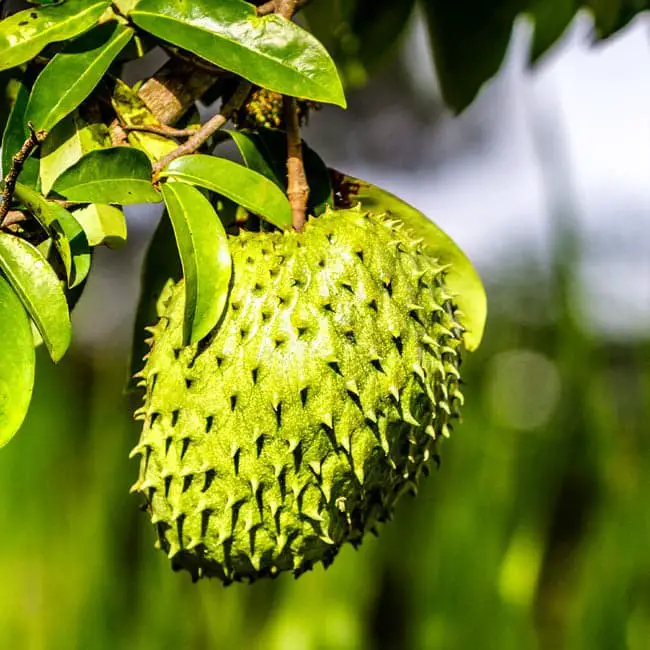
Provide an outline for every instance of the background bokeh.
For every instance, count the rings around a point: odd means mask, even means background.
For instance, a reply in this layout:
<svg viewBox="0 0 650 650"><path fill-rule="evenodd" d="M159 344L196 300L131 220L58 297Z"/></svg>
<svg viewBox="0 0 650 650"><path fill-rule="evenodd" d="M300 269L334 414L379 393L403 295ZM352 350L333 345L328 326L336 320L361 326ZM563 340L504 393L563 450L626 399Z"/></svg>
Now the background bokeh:
<svg viewBox="0 0 650 650"><path fill-rule="evenodd" d="M23 430L0 454L0 648L10 650L345 650L350 649L467 650L647 650L650 646L650 172L650 106L648 22L642 17L605 46L587 47L588 19L583 16L533 73L522 69L529 29L519 24L501 73L459 119L444 112L429 65L421 26L414 20L398 52L364 89L350 93L350 111L326 110L313 116L306 138L332 166L377 183L409 200L447 229L476 262L488 288L490 315L484 344L464 365L466 404L462 424L442 449L442 467L423 483L418 497L403 500L393 521L356 551L347 547L327 572L320 567L300 578L227 587L172 572L164 555L153 549L154 533L129 488L136 478L137 462L127 457L139 434L130 414L138 400L123 393L140 260L157 215L140 209L130 211L130 241L120 252L97 251L96 270L75 316L76 347L57 368L40 353L35 399Z"/></svg>

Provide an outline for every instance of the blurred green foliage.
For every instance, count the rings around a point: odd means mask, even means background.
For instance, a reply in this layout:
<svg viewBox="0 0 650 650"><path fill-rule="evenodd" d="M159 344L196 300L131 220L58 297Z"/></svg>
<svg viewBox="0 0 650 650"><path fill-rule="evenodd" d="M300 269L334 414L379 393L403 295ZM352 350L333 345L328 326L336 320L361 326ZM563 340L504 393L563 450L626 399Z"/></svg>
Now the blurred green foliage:
<svg viewBox="0 0 650 650"><path fill-rule="evenodd" d="M369 538L357 552L347 547L328 571L319 568L295 581L289 576L248 586L203 581L193 586L186 574L173 574L164 555L153 549L154 532L128 488L136 477L137 463L126 458L139 433L129 414L134 405L121 392L124 368L115 349L89 357L74 354L55 369L41 353L36 396L24 430L0 455L0 576L0 648L23 650L184 650L257 648L272 650L334 649L555 650L646 650L650 636L650 517L646 499L650 489L650 343L594 340L576 325L575 298L566 289L572 269L559 266L551 275L526 267L488 283L492 310L483 347L465 361L466 403L463 423L442 449L442 467L423 483L418 499L406 498L379 538Z"/></svg>

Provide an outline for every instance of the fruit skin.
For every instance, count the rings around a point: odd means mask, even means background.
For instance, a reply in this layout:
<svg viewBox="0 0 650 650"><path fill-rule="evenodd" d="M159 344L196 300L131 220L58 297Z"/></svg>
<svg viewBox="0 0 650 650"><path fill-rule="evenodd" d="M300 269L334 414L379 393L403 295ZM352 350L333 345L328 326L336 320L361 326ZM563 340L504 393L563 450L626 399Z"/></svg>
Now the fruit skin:
<svg viewBox="0 0 650 650"><path fill-rule="evenodd" d="M452 298L444 284L445 269L421 251L421 245L395 222L354 209L328 212L308 222L303 232L242 233L229 239L233 262L233 279L226 313L215 331L197 345L182 347L183 283L170 287L159 303L160 320L152 329L151 348L141 375L146 389L145 403L138 415L144 419L143 434L133 453L142 455L139 479L133 489L144 495L163 550L168 554L174 568L187 569L193 577L216 576L225 582L269 576L291 569L297 576L320 560L327 567L345 541L358 545L366 531L390 517L395 502L404 492L413 491L435 452L435 439L448 433L462 399L459 389L459 351L462 329L455 317Z"/></svg>

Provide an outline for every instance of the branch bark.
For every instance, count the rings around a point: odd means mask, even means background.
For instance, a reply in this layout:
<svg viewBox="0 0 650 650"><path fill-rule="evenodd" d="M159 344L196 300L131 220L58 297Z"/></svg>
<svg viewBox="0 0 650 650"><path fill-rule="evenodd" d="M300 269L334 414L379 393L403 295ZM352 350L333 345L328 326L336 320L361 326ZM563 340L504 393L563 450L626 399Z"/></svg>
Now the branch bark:
<svg viewBox="0 0 650 650"><path fill-rule="evenodd" d="M200 127L193 127L182 129L178 129L163 125L164 126L144 125L132 125L122 127L126 133L133 132L144 132L169 137L180 138L189 137L197 133Z"/></svg>
<svg viewBox="0 0 650 650"><path fill-rule="evenodd" d="M8 228L8 227L28 220L28 218L22 211L18 210L9 210L2 224L2 228Z"/></svg>
<svg viewBox="0 0 650 650"><path fill-rule="evenodd" d="M158 119L162 123L168 125L176 123L184 114L217 80L217 73L200 69L188 62L172 59L165 64L154 76L143 84L138 94L145 104Z"/></svg>
<svg viewBox="0 0 650 650"><path fill-rule="evenodd" d="M4 189L2 195L2 203L0 206L0 229L5 225L5 220L9 212L17 180L23 168L25 162L34 149L42 143L47 136L46 132L42 130L36 131L31 123L28 123L30 134L18 152L12 157L12 166L4 180Z"/></svg>
<svg viewBox="0 0 650 650"><path fill-rule="evenodd" d="M259 17L273 13L281 13L280 8L283 0L270 0L257 7L257 13ZM312 0L297 0L295 3L295 7L292 13L308 5Z"/></svg>

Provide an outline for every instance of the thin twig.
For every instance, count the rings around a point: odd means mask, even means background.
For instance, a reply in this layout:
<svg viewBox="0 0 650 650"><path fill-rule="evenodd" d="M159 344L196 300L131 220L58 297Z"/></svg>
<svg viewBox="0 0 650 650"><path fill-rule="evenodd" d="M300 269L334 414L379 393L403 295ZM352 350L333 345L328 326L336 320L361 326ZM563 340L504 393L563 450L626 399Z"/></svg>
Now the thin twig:
<svg viewBox="0 0 650 650"><path fill-rule="evenodd" d="M192 127L181 129L170 127L163 125L159 126L151 125L130 125L121 127L126 133L133 132L144 132L169 137L178 137L176 138L190 137L198 131L200 127Z"/></svg>
<svg viewBox="0 0 650 650"><path fill-rule="evenodd" d="M279 9L282 3L282 0L270 0L257 7L257 16L264 16L273 13L281 13ZM294 10L291 15L296 11L303 8L311 2L311 0L296 0Z"/></svg>
<svg viewBox="0 0 650 650"><path fill-rule="evenodd" d="M77 207L84 204L78 202L72 201L63 200L55 199L48 199L48 202L55 203L60 206L66 209L69 209Z"/></svg>
<svg viewBox="0 0 650 650"><path fill-rule="evenodd" d="M154 180L162 170L174 160L182 156L194 153L218 130L224 126L234 111L238 110L249 95L252 85L246 81L241 81L230 100L223 106L220 112L207 121L189 137L187 141L165 156L154 165Z"/></svg>
<svg viewBox="0 0 650 650"><path fill-rule="evenodd" d="M20 149L12 158L12 166L4 180L4 189L2 195L2 205L0 205L0 229L4 226L5 219L9 211L15 189L15 185L22 170L26 160L36 147L46 139L47 132L43 130L36 131L32 123L28 123L28 128L31 133Z"/></svg>
<svg viewBox="0 0 650 650"><path fill-rule="evenodd" d="M291 205L293 228L299 232L303 229L306 219L306 212L309 193L309 187L306 177L303 160L302 143L297 111L297 104L295 98L285 96L283 100L284 106L284 116L287 133L287 171L288 179L287 194Z"/></svg>
<svg viewBox="0 0 650 650"><path fill-rule="evenodd" d="M128 145L128 140L127 135L124 129L119 120L116 118L110 123L109 130L111 141L112 146L121 146Z"/></svg>

